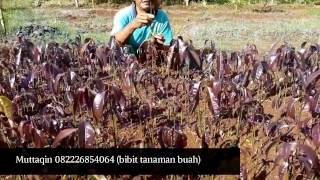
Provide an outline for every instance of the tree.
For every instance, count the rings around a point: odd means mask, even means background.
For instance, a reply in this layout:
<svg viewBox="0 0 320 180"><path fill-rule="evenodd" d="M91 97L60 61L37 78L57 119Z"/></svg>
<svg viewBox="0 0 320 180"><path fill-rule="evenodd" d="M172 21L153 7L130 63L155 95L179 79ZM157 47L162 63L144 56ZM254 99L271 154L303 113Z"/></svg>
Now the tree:
<svg viewBox="0 0 320 180"><path fill-rule="evenodd" d="M33 3L34 7L40 7L42 2L40 1L42 0L34 0Z"/></svg>
<svg viewBox="0 0 320 180"><path fill-rule="evenodd" d="M2 0L0 0L0 24L1 24L3 31L4 29L4 34L6 34L6 26L5 25L3 13Z"/></svg>
<svg viewBox="0 0 320 180"><path fill-rule="evenodd" d="M79 6L79 0L75 0L75 4L78 9Z"/></svg>
<svg viewBox="0 0 320 180"><path fill-rule="evenodd" d="M94 0L91 0L92 6L94 9L95 1Z"/></svg>

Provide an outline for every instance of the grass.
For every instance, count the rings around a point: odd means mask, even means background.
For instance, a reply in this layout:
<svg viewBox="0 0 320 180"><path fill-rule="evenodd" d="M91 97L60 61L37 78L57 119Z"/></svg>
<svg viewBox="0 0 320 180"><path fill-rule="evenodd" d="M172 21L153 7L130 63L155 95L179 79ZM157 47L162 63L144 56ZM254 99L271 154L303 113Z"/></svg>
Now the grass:
<svg viewBox="0 0 320 180"><path fill-rule="evenodd" d="M319 9L312 6L292 5L285 6L281 5L275 6L274 9L283 11L284 12L278 11L270 13L259 13L253 12L253 9L259 8L262 5L255 5L245 6L237 11L228 5L219 6L215 5L204 7L199 6L197 11L194 7L181 8L180 14L174 10L174 8L169 7L169 15L175 31L175 35L181 35L188 39L192 39L196 47L201 47L206 39L213 40L217 44L219 48L227 50L238 50L248 43L254 43L264 52L268 50L273 43L279 40L289 42L296 46L304 41L315 42L319 42L320 34L320 24L316 23L318 20Z"/></svg>
<svg viewBox="0 0 320 180"><path fill-rule="evenodd" d="M243 45L249 42L259 44L263 42L267 42L272 43L278 40L290 42L315 41L319 40L315 37L320 37L320 24L318 23L310 23L311 19L295 21L283 20L267 21L253 22L249 20L244 19L237 22L233 20L228 20L224 21L220 20L213 20L201 23L184 28L181 34L185 34L188 38L196 40L195 43L196 46L201 46L203 42L207 39L213 40L228 49L239 49L239 42ZM314 22L317 20L314 18Z"/></svg>
<svg viewBox="0 0 320 180"><path fill-rule="evenodd" d="M306 9L306 14L313 16L315 16L319 17L320 15L320 8L309 8L311 9Z"/></svg>
<svg viewBox="0 0 320 180"><path fill-rule="evenodd" d="M4 9L20 9L31 8L32 4L33 1L31 0L2 0L2 4Z"/></svg>
<svg viewBox="0 0 320 180"><path fill-rule="evenodd" d="M2 4L3 8L3 14L5 22L7 33L12 33L18 28L30 22L33 22L35 17L33 12L31 8L32 1L30 0L20 1L22 0L3 0Z"/></svg>
<svg viewBox="0 0 320 180"><path fill-rule="evenodd" d="M57 36L53 37L46 37L45 41L51 41L64 42L66 37L74 38L75 34L81 34L83 38L91 37L95 39L101 43L110 38L105 32L100 32L94 29L95 27L102 26L103 22L102 18L91 18L86 21L81 23L80 27L74 25L70 25L69 23L65 21L56 14L46 13L40 13L32 9L30 2L24 1L19 2L15 1L4 1L4 16L6 27L8 37L14 36L19 28L25 26L32 24L38 24L53 27L58 29L58 31L64 32L64 35ZM90 31L85 29L84 27L89 27L93 30Z"/></svg>
<svg viewBox="0 0 320 180"><path fill-rule="evenodd" d="M27 24L28 23L33 21L33 12L28 9L11 9L9 10L4 10L3 16L4 16L7 33L12 33L21 26L23 26Z"/></svg>

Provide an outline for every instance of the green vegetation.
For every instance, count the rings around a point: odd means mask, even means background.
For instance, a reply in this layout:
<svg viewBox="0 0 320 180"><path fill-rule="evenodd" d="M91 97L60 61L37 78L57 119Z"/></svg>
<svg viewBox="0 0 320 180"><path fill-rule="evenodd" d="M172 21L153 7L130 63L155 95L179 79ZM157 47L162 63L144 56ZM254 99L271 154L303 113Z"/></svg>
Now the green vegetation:
<svg viewBox="0 0 320 180"><path fill-rule="evenodd" d="M261 51L263 53L270 49L271 45L277 41L286 41L298 47L299 47L301 42L305 41L312 42L320 42L320 25L318 22L319 16L316 12L320 12L319 8L305 5L278 5L273 8L274 12L264 13L255 12L253 10L262 6L260 5L252 5L236 10L226 5L210 5L206 7L199 6L195 10L193 6L183 8L177 12L174 7L166 7L169 13L174 29L174 35L182 35L184 38L193 40L193 44L197 47L202 47L204 42L206 39L213 40L219 48L226 50L238 50L248 43L255 43Z"/></svg>
<svg viewBox="0 0 320 180"><path fill-rule="evenodd" d="M56 28L59 32L63 32L63 35L57 35L53 37L47 37L48 41L52 40L56 41L61 42L65 41L66 36L73 39L76 34L80 34L84 38L91 37L97 39L98 42L102 42L106 41L109 37L105 28L106 23L110 24L111 27L111 19L109 23L106 18L96 17L88 18L79 20L79 23L75 24L72 24L64 19L64 17L59 16L59 12L52 10L44 9L42 12L41 8L36 8L32 6L33 1L31 0L21 1L23 0L4 0L2 6L3 4L3 15L5 23L7 36L14 36L19 28L34 24L42 25L51 27ZM0 34L4 34L4 30L0 27ZM47 3L53 3L53 1L44 1ZM54 3L59 3L59 1L54 1ZM71 3L70 1L67 2Z"/></svg>
<svg viewBox="0 0 320 180"><path fill-rule="evenodd" d="M309 8L311 9L306 9L306 14L314 16L318 16L319 18L320 14L320 9L318 8Z"/></svg>
<svg viewBox="0 0 320 180"><path fill-rule="evenodd" d="M224 4L236 5L237 7L241 7L246 5L257 4L262 4L266 3L273 4L315 4L319 3L319 0L188 0L189 2L208 5L217 4L221 5ZM93 6L97 4L105 4L103 3L112 4L117 4L130 3L133 1L131 0L79 0L79 6ZM45 4L49 6L74 6L76 5L75 0L39 0L45 3L42 4ZM163 0L164 5L173 5L186 4L186 0Z"/></svg>
<svg viewBox="0 0 320 180"><path fill-rule="evenodd" d="M4 10L4 16L7 33L12 33L18 28L34 21L34 16L31 10L25 9L12 9L8 10Z"/></svg>
<svg viewBox="0 0 320 180"><path fill-rule="evenodd" d="M2 5L5 10L12 9L22 9L31 8L32 6L33 0L2 0Z"/></svg>
<svg viewBox="0 0 320 180"><path fill-rule="evenodd" d="M196 38L196 46L201 46L203 42L207 39L211 39L223 46L226 46L227 49L233 49L231 50L239 49L239 44L245 45L248 41L257 44L266 43L272 44L276 40L291 42L315 41L314 37L320 37L320 33L319 31L320 27L320 23L310 23L312 22L316 22L318 18L307 18L309 19L293 20L284 19L286 20L277 19L262 21L252 20L248 19L228 20L211 20L203 22L198 22L197 26L191 25L187 28L184 28L184 31L180 32L181 34L185 34L192 39Z"/></svg>
<svg viewBox="0 0 320 180"><path fill-rule="evenodd" d="M23 26L27 23L30 22L34 21L34 15L32 11L31 4L32 6L32 0L27 0L23 1L19 0L20 1L12 0L2 0L2 8L3 12L4 24L5 24L7 33L9 34L15 31L18 27ZM4 29L0 29L0 33L3 34Z"/></svg>

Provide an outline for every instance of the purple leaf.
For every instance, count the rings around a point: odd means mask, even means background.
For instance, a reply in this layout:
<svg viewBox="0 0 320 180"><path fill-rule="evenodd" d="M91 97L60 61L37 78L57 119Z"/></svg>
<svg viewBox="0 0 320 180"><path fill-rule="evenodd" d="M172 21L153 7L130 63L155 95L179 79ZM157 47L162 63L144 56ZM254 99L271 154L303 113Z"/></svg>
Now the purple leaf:
<svg viewBox="0 0 320 180"><path fill-rule="evenodd" d="M221 90L221 83L219 88L219 83L217 84L213 87L209 87L209 86L207 87L209 96L208 102L209 108L213 115L218 116L219 116L220 112L220 100L219 98Z"/></svg>
<svg viewBox="0 0 320 180"><path fill-rule="evenodd" d="M45 144L46 146L47 142L46 144L47 141L47 138L45 137L43 132L42 131L35 128L33 130L33 138L34 146L37 148L43 148Z"/></svg>
<svg viewBox="0 0 320 180"><path fill-rule="evenodd" d="M190 90L189 96L190 100L190 107L191 113L193 113L197 106L199 102L199 93L201 85L201 81L197 82L191 85Z"/></svg>
<svg viewBox="0 0 320 180"><path fill-rule="evenodd" d="M316 147L318 148L320 145L320 123L317 123L317 124L313 126L311 136L312 136L312 140Z"/></svg>
<svg viewBox="0 0 320 180"><path fill-rule="evenodd" d="M300 151L301 155L300 154L299 159L304 165L304 166L306 169L308 177L309 177L316 172L320 171L319 170L319 160L317 156L317 154L310 146L303 144L299 146Z"/></svg>
<svg viewBox="0 0 320 180"><path fill-rule="evenodd" d="M65 129L60 132L54 140L54 141L52 145L53 148L54 146L54 148L58 146L61 142L62 140L71 135L79 129L75 128L68 128L70 129Z"/></svg>
<svg viewBox="0 0 320 180"><path fill-rule="evenodd" d="M284 144L283 142L280 152L278 154L277 159L276 157L275 163L277 164L281 159L286 162L287 161L288 161L289 156L292 155L293 152L297 150L296 149L298 145L296 142L285 142Z"/></svg>
<svg viewBox="0 0 320 180"><path fill-rule="evenodd" d="M223 52L220 52L218 57L217 58L217 70L216 70L218 77L218 79L221 79L223 77L224 73L224 59Z"/></svg>
<svg viewBox="0 0 320 180"><path fill-rule="evenodd" d="M32 52L33 56L33 61L37 64L39 64L41 60L41 53L42 55L41 51L41 47L35 47Z"/></svg>
<svg viewBox="0 0 320 180"><path fill-rule="evenodd" d="M85 88L78 88L73 97L73 110L74 116L78 110L78 109L82 108L81 107L84 103L84 98Z"/></svg>
<svg viewBox="0 0 320 180"><path fill-rule="evenodd" d="M312 74L308 76L306 81L304 85L305 89L307 89L312 82L318 78L320 74L320 70L318 70L312 73Z"/></svg>
<svg viewBox="0 0 320 180"><path fill-rule="evenodd" d="M16 66L19 66L21 61L21 56L22 48L19 48L19 51L17 55L16 56Z"/></svg>
<svg viewBox="0 0 320 180"><path fill-rule="evenodd" d="M83 121L79 123L79 128L78 126L79 132L79 144L80 148L92 148L94 144L95 136L95 132L93 128L90 123L86 121Z"/></svg>
<svg viewBox="0 0 320 180"><path fill-rule="evenodd" d="M282 99L277 97L275 97L272 101L272 108L276 110L277 110L281 107L282 103Z"/></svg>
<svg viewBox="0 0 320 180"><path fill-rule="evenodd" d="M285 173L286 172L289 165L288 160L290 156L294 152L295 152L298 145L296 142L291 142L289 143L285 142L287 143L283 143L280 151L277 156L275 160L275 164L274 169L277 166L279 166L278 171L278 176L280 180L282 180Z"/></svg>
<svg viewBox="0 0 320 180"><path fill-rule="evenodd" d="M98 93L95 97L93 101L93 115L96 120L100 120L101 119L103 115L103 111L105 103L105 97L106 93L105 91L101 93Z"/></svg>
<svg viewBox="0 0 320 180"><path fill-rule="evenodd" d="M18 127L18 132L22 143L27 142L32 140L32 132L34 128L31 122L32 121L21 121Z"/></svg>
<svg viewBox="0 0 320 180"><path fill-rule="evenodd" d="M116 86L112 86L113 95L114 101L116 104L117 105L120 107L121 111L125 111L124 110L126 106L126 98L124 94L121 89Z"/></svg>
<svg viewBox="0 0 320 180"><path fill-rule="evenodd" d="M248 178L247 170L245 166L242 165L240 169L240 180L247 180Z"/></svg>
<svg viewBox="0 0 320 180"><path fill-rule="evenodd" d="M53 86L53 90L55 94L59 94L60 92L59 87L61 79L65 74L66 73L61 73L57 75L54 80Z"/></svg>
<svg viewBox="0 0 320 180"><path fill-rule="evenodd" d="M136 60L133 60L128 66L126 71L124 77L126 83L129 87L133 86L133 81L134 81L133 77L134 73L133 75L135 69L137 69L137 65Z"/></svg>
<svg viewBox="0 0 320 180"><path fill-rule="evenodd" d="M287 116L292 117L290 118L295 119L295 100L292 98L291 98L288 103L286 111L287 111Z"/></svg>
<svg viewBox="0 0 320 180"><path fill-rule="evenodd" d="M35 77L35 75L34 71L33 71L29 73L26 77L21 80L21 85L20 83L21 88L27 89L29 88L29 84L32 83Z"/></svg>
<svg viewBox="0 0 320 180"><path fill-rule="evenodd" d="M159 142L162 148L184 148L187 144L187 136L180 130L167 127L161 127L158 133L158 136Z"/></svg>

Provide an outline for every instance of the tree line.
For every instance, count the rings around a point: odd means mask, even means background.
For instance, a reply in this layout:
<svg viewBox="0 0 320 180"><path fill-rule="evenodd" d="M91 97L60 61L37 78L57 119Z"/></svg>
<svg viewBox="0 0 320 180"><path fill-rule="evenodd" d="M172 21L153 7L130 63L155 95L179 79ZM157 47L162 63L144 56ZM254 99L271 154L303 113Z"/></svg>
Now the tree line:
<svg viewBox="0 0 320 180"><path fill-rule="evenodd" d="M251 4L259 4L263 3L276 4L286 4L299 3L303 4L316 3L320 3L320 0L163 0L164 5L170 5L183 4L187 5L191 2L201 3L205 2L207 4L244 4L242 5ZM79 5L84 3L86 4L90 4L94 5L104 3L111 3L116 4L129 3L133 1L131 0L34 0L34 4L36 4L36 6L40 6L42 2L47 1L55 1L62 5L66 2L70 2L73 1L75 5L75 6L79 7Z"/></svg>

